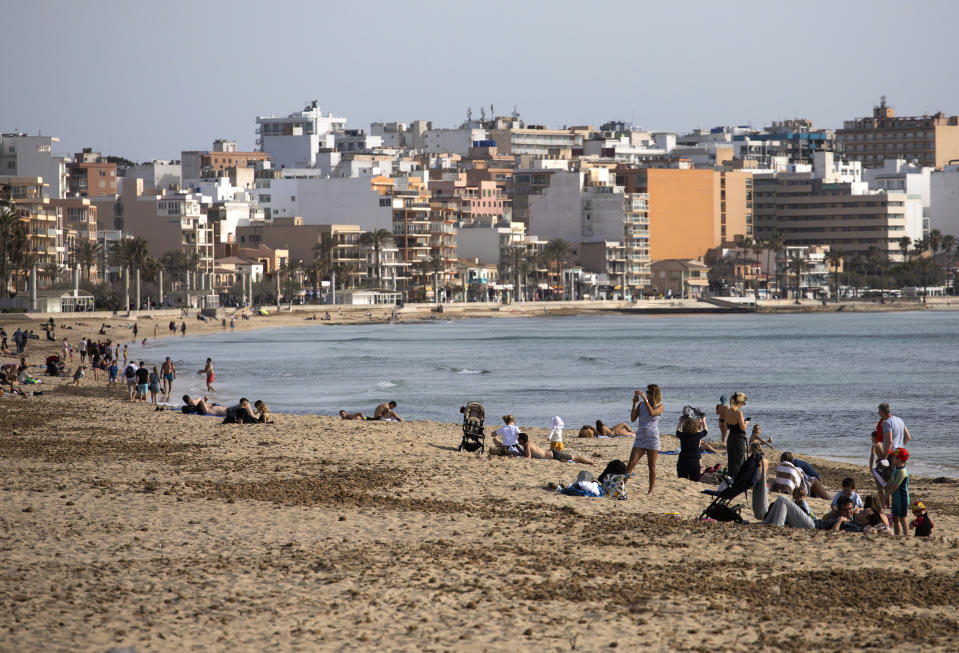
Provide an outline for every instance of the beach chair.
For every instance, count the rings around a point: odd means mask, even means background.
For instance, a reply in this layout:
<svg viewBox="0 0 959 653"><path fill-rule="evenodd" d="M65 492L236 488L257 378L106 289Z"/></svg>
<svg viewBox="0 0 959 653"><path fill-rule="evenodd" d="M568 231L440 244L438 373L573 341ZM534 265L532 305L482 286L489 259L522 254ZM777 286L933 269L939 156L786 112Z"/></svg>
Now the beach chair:
<svg viewBox="0 0 959 653"><path fill-rule="evenodd" d="M735 478L725 478L726 488L719 490L703 490L702 493L714 497L712 502L704 510L700 516L700 520L709 518L722 522L734 521L738 523L745 523L740 513L744 504L733 506L729 504L732 500L751 489L757 467L762 456L757 453L748 458L740 469Z"/></svg>
<svg viewBox="0 0 959 653"><path fill-rule="evenodd" d="M482 454L485 449L485 434L484 430L485 410L482 405L476 402L470 402L459 409L463 415L462 438L458 450L463 451L474 452L478 451Z"/></svg>

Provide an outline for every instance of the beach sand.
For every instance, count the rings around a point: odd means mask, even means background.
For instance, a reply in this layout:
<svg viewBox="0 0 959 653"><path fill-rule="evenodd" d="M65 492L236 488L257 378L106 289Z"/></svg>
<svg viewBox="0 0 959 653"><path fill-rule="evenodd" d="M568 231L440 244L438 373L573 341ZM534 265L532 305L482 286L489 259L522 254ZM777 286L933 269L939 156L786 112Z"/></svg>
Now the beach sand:
<svg viewBox="0 0 959 653"><path fill-rule="evenodd" d="M675 478L675 456L661 456L656 493L646 496L646 466L639 467L627 501L558 496L549 484L574 481L580 465L459 453L460 424L346 422L332 417L275 415L276 425L237 426L126 402L86 378L78 388L56 381L42 385L43 396L0 398L0 575L0 650L106 650L114 646L135 646L138 651L239 650L559 651L628 649L673 650L958 650L959 628L954 612L959 598L959 481L912 478L912 495L924 500L936 525L933 538L891 538L695 521L708 502L699 485ZM613 458L627 458L632 439L567 439L567 451L596 458L595 475ZM865 467L806 458L818 466L828 488L837 490L842 476L853 475L863 497L872 491ZM527 429L536 442L545 446L546 430ZM827 501L809 500L818 515L826 511ZM676 439L666 436L662 448L676 448ZM709 454L703 466L723 459Z"/></svg>

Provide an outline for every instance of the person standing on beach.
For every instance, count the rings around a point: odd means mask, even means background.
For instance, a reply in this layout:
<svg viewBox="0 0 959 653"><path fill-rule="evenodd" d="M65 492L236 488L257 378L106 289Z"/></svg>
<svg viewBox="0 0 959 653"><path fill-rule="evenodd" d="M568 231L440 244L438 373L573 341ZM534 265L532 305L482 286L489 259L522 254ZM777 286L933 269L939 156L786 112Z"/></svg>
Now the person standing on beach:
<svg viewBox="0 0 959 653"><path fill-rule="evenodd" d="M136 393L137 401L146 401L149 383L150 372L146 367L144 361L140 361L136 373L136 380L137 386Z"/></svg>
<svg viewBox="0 0 959 653"><path fill-rule="evenodd" d="M180 331L181 329L181 336L185 336L186 332L186 323L184 319L181 324Z"/></svg>
<svg viewBox="0 0 959 653"><path fill-rule="evenodd" d="M645 454L649 469L649 481L648 494L653 493L656 477L656 466L660 445L660 439L658 425L664 410L660 386L654 384L648 384L645 394L640 390L635 390L632 402L631 421L637 421L636 436L627 466L627 474L632 472Z"/></svg>
<svg viewBox="0 0 959 653"><path fill-rule="evenodd" d="M734 478L745 461L747 445L747 429L748 421L743 417L742 408L747 403L747 396L741 392L736 392L730 397L729 404L723 411L722 418L727 430L726 444L727 448L727 473Z"/></svg>
<svg viewBox="0 0 959 653"><path fill-rule="evenodd" d="M206 387L209 392L215 392L215 389L212 384L215 379L214 369L211 358L207 358L204 368L198 371L197 374L206 374Z"/></svg>
<svg viewBox="0 0 959 653"><path fill-rule="evenodd" d="M85 338L81 338L78 344L78 348L80 360L80 364L85 364L86 355L87 351L87 341Z"/></svg>
<svg viewBox="0 0 959 653"><path fill-rule="evenodd" d="M892 414L888 403L884 402L878 405L879 416L884 420L882 427L884 450L888 456L894 450L902 448L907 443L911 441L911 436L902 419Z"/></svg>
<svg viewBox="0 0 959 653"><path fill-rule="evenodd" d="M163 393L169 399L172 389L172 383L176 377L176 369L169 356L167 356L161 367Z"/></svg>
<svg viewBox="0 0 959 653"><path fill-rule="evenodd" d="M131 360L124 368L124 375L127 385L129 399L131 402L135 401L136 395L137 374L138 368L136 364Z"/></svg>
<svg viewBox="0 0 959 653"><path fill-rule="evenodd" d="M907 520L909 513L909 496L908 487L909 475L905 465L910 455L907 449L899 447L891 452L894 468L892 476L884 491L884 501L886 505L890 505L893 518L894 535L908 535Z"/></svg>

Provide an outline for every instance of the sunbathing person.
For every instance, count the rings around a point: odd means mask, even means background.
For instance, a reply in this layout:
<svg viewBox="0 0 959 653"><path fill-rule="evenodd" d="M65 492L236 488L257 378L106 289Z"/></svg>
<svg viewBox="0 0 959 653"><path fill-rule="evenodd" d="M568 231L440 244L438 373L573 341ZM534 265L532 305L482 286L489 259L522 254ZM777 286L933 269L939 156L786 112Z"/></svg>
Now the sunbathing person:
<svg viewBox="0 0 959 653"><path fill-rule="evenodd" d="M780 463L776 469L776 476L771 489L780 493L791 494L796 487L801 484L805 486L807 495L826 500L831 498L822 482L817 478L808 478L801 469L793 464L793 458L792 453L787 451L782 453L780 457Z"/></svg>
<svg viewBox="0 0 959 653"><path fill-rule="evenodd" d="M365 420L367 419L362 412L349 413L346 411L341 409L339 412L339 416L344 420Z"/></svg>
<svg viewBox="0 0 959 653"><path fill-rule="evenodd" d="M595 461L576 455L569 454L564 451L543 449L530 442L526 433L520 432L517 437L518 444L522 451L521 455L527 458L534 458L548 460L557 460L563 462L573 462L588 465L596 464Z"/></svg>
<svg viewBox="0 0 959 653"><path fill-rule="evenodd" d="M274 423L270 416L270 411L265 402L261 400L257 400L254 404L254 409L258 412L257 419L259 423Z"/></svg>
<svg viewBox="0 0 959 653"><path fill-rule="evenodd" d="M627 423L619 423L612 427L607 426L600 420L596 420L596 436L614 436L612 437L635 435L635 432L631 429Z"/></svg>
<svg viewBox="0 0 959 653"><path fill-rule="evenodd" d="M768 525L785 526L808 529L853 532L862 532L862 527L856 523L853 517L852 501L847 497L841 497L838 503L840 515L837 519L815 519L810 516L790 498L785 496L779 498L771 505L763 523Z"/></svg>
<svg viewBox="0 0 959 653"><path fill-rule="evenodd" d="M208 397L198 398L194 400L188 395L183 395L182 399L184 403L183 413L194 413L198 415L209 415L223 417L227 416L227 407L208 403Z"/></svg>
<svg viewBox="0 0 959 653"><path fill-rule="evenodd" d="M248 399L244 397L240 399L237 405L226 408L224 423L249 424L259 423L260 421L253 411Z"/></svg>
<svg viewBox="0 0 959 653"><path fill-rule="evenodd" d="M373 420L392 421L403 421L401 417L394 411L397 406L397 402L393 400L386 403L381 404L376 407L372 418Z"/></svg>

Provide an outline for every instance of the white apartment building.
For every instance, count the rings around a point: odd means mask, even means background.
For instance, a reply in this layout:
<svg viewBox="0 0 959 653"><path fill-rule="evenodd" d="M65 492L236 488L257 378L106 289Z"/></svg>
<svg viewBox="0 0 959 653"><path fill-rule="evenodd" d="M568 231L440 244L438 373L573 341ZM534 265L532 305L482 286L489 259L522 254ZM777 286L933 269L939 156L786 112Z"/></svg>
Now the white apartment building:
<svg viewBox="0 0 959 653"><path fill-rule="evenodd" d="M923 224L923 234L928 235L930 229L931 213L931 181L933 173L933 168L909 164L905 159L884 160L882 167L872 167L862 170L862 177L869 185L869 189L882 191L904 193L910 198L919 200L922 206ZM858 165L862 162L856 161Z"/></svg>
<svg viewBox="0 0 959 653"><path fill-rule="evenodd" d="M0 137L0 175L15 177L43 177L44 194L51 199L62 199L65 195L67 186L66 175L66 164L68 154L52 152L53 143L59 143L59 138L47 136L34 136L23 133L2 133Z"/></svg>
<svg viewBox="0 0 959 653"><path fill-rule="evenodd" d="M303 224L357 224L364 230L392 229L392 204L389 197L382 197L372 186L370 177L337 178L302 177L298 178L282 178L262 181L254 192L261 207L267 212L268 218L287 217L303 217Z"/></svg>
<svg viewBox="0 0 959 653"><path fill-rule="evenodd" d="M432 154L454 154L467 155L474 141L487 140L487 131L483 128L464 125L456 128L434 128L432 122L418 120L409 124L397 122L383 123L371 123L370 133L381 138L382 146L414 150Z"/></svg>
<svg viewBox="0 0 959 653"><path fill-rule="evenodd" d="M268 116L257 116L256 121L257 147L260 151L270 154L275 168L296 167L313 167L316 162L316 155L322 149L335 149L335 135L345 131L346 118L335 116L331 113L324 116L315 100L303 110L284 117Z"/></svg>
<svg viewBox="0 0 959 653"><path fill-rule="evenodd" d="M123 177L143 179L145 190L179 188L181 184L181 165L179 161L171 160L155 160L145 163L128 167Z"/></svg>
<svg viewBox="0 0 959 653"><path fill-rule="evenodd" d="M930 228L939 229L943 234L950 234L959 238L959 165L947 165L943 170L933 172L931 176L931 193Z"/></svg>

